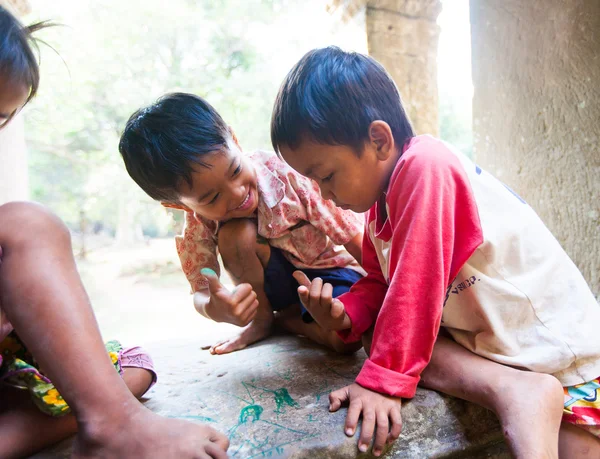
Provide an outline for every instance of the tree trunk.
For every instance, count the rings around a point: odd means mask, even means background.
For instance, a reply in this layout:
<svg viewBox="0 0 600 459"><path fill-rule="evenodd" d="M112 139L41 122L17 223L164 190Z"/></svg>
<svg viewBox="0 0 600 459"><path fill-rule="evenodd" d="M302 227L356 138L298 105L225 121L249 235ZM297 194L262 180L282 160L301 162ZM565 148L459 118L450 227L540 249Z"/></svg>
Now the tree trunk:
<svg viewBox="0 0 600 459"><path fill-rule="evenodd" d="M119 199L118 212L118 218L115 239L115 245L122 247L129 247L144 240L142 229L140 225L136 223L135 215L138 205L138 203L134 200L129 199L128 195L122 194Z"/></svg>
<svg viewBox="0 0 600 459"><path fill-rule="evenodd" d="M393 77L400 91L405 109L411 120L416 133L439 135L437 76L437 52L439 33L439 27L436 22L438 16L441 11L441 2L437 0L367 0L366 22L369 54L381 63Z"/></svg>
<svg viewBox="0 0 600 459"><path fill-rule="evenodd" d="M473 110L475 155L479 163L521 194L539 214L581 270L596 295L600 293L600 2L596 0L471 0L472 47L474 94Z"/></svg>
<svg viewBox="0 0 600 459"><path fill-rule="evenodd" d="M31 12L31 6L29 0L0 0L0 5L10 10L14 14L18 16L23 16Z"/></svg>

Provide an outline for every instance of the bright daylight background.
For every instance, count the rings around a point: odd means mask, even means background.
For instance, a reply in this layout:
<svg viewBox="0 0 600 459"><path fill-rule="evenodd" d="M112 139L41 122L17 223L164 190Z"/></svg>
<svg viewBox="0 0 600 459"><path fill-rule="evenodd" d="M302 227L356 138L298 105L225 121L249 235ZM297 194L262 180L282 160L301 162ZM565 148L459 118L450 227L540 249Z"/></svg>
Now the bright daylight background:
<svg viewBox="0 0 600 459"><path fill-rule="evenodd" d="M207 342L231 332L231 326L209 326L193 309L188 285L178 265L172 236L181 230L181 214L168 212L143 194L126 174L117 149L119 135L130 113L167 92L176 90L196 93L206 98L232 126L245 149L270 148L269 123L272 104L279 85L291 66L309 49L334 44L346 49L366 52L366 34L359 20L345 24L336 13L327 13L327 0L170 0L96 0L88 3L77 0L31 0L32 12L23 22L50 19L64 25L45 31L39 36L57 52L41 44L41 87L37 98L25 111L29 159L31 198L50 206L71 228L80 270L106 338L119 338L127 344L203 335ZM468 0L444 0L439 22L441 29L439 52L440 136L468 153L472 152L470 46Z"/></svg>

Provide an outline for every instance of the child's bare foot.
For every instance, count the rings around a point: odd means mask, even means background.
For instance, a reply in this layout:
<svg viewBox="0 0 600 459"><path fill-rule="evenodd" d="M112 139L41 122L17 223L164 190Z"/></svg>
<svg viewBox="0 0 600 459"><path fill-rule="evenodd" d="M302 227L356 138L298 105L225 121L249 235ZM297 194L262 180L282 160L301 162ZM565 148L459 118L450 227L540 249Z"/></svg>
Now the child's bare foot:
<svg viewBox="0 0 600 459"><path fill-rule="evenodd" d="M351 354L359 350L362 346L361 342L345 344L335 331L326 330L319 326L316 322L306 323L302 320L300 306L294 305L282 311L278 311L275 319L277 327L293 334L305 336L312 341L324 346L340 354Z"/></svg>
<svg viewBox="0 0 600 459"><path fill-rule="evenodd" d="M229 445L227 437L208 426L195 424L179 420L162 418L141 406L131 407L135 411L122 420L106 420L95 426L90 426L87 433L82 428L76 437L72 457L79 459L102 458L127 459L133 457L137 458L186 459L205 457L220 459L227 457L226 451Z"/></svg>
<svg viewBox="0 0 600 459"><path fill-rule="evenodd" d="M500 420L505 438L515 458L558 458L558 437L562 417L564 397L562 387L559 381L551 375L522 371L515 371L512 378L498 381L497 399L495 404L496 412Z"/></svg>
<svg viewBox="0 0 600 459"><path fill-rule="evenodd" d="M259 320L255 319L248 325L241 330L237 335L221 341L212 346L209 351L212 354L225 354L240 350L248 346L265 338L271 334L273 321L272 314L270 314L270 319L263 319Z"/></svg>
<svg viewBox="0 0 600 459"><path fill-rule="evenodd" d="M492 411L499 417L507 443L514 457L519 458L558 458L558 435L562 416L564 395L560 382L550 375L518 370L492 361L472 353L441 333L436 342L430 362L421 375L421 384L425 387L478 404Z"/></svg>

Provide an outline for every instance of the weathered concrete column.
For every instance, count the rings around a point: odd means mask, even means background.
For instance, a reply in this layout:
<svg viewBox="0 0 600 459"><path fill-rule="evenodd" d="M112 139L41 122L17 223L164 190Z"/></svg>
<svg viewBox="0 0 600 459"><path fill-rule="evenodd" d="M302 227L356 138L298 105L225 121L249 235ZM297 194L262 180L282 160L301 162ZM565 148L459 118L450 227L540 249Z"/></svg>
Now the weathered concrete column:
<svg viewBox="0 0 600 459"><path fill-rule="evenodd" d="M441 11L441 2L437 0L368 0L366 18L369 54L379 61L393 77L400 90L404 106L412 122L416 133L439 135L437 74L437 51L439 35L439 27L436 22L438 16Z"/></svg>
<svg viewBox="0 0 600 459"><path fill-rule="evenodd" d="M160 381L145 398L147 407L163 416L206 423L227 434L230 440L229 456L235 459L268 458L319 459L373 459L371 454L359 454L357 447L358 437L348 438L343 431L346 408L332 414L328 410L330 392L353 382L365 359L363 351L354 356L335 355L302 339L289 337L274 337L239 352L214 357L200 349L201 343L197 341L164 342L145 346L154 358ZM401 437L386 453L385 458L431 458L508 459L500 426L492 413L480 407L419 388L415 398L404 403L402 408L403 428ZM30 459L66 459L70 457L70 440L35 456Z"/></svg>
<svg viewBox="0 0 600 459"><path fill-rule="evenodd" d="M342 20L348 21L361 16L364 12L369 54L381 63L392 76L400 91L405 109L417 133L439 135L437 71L437 53L439 34L439 27L436 22L441 10L441 0L330 0L328 4L329 11L342 10Z"/></svg>
<svg viewBox="0 0 600 459"><path fill-rule="evenodd" d="M472 48L474 95L473 109L475 155L479 163L521 194L543 219L581 270L596 295L600 295L600 35L600 3L596 0L471 0Z"/></svg>
<svg viewBox="0 0 600 459"><path fill-rule="evenodd" d="M4 129L0 130L0 205L9 201L20 200L25 200L29 198L28 187L28 176L27 153L24 135L23 117L19 115L8 124Z"/></svg>

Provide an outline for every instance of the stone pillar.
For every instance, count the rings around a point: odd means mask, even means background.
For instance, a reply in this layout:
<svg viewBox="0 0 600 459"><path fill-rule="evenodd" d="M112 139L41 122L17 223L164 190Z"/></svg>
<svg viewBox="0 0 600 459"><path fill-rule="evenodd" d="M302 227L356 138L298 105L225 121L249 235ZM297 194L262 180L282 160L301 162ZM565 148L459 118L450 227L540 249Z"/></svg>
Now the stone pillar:
<svg viewBox="0 0 600 459"><path fill-rule="evenodd" d="M400 91L405 109L411 120L416 133L439 135L437 75L437 52L439 33L439 27L436 22L441 9L441 0L368 0L366 17L369 54L379 61L393 77Z"/></svg>
<svg viewBox="0 0 600 459"><path fill-rule="evenodd" d="M0 205L9 201L18 200L25 200L29 198L28 187L28 175L27 152L24 135L24 125L22 116L18 115L4 128L0 130Z"/></svg>
<svg viewBox="0 0 600 459"><path fill-rule="evenodd" d="M391 75L399 88L405 109L410 118L416 133L439 135L437 72L437 53L439 33L439 27L436 22L441 9L441 0L330 0L328 4L329 11L342 10L342 20L348 21L360 15L366 9L366 26L369 54L381 63Z"/></svg>
<svg viewBox="0 0 600 459"><path fill-rule="evenodd" d="M539 214L581 270L596 295L600 295L600 35L600 2L596 0L471 0L472 50L474 94L473 106L475 155L478 162L518 192Z"/></svg>

